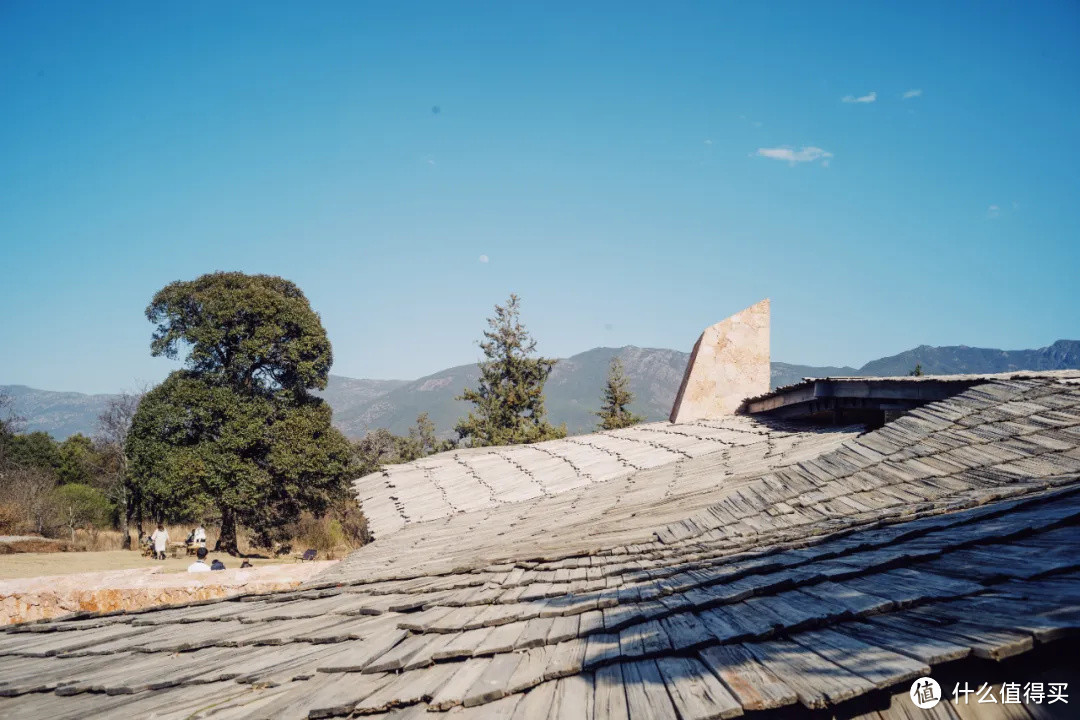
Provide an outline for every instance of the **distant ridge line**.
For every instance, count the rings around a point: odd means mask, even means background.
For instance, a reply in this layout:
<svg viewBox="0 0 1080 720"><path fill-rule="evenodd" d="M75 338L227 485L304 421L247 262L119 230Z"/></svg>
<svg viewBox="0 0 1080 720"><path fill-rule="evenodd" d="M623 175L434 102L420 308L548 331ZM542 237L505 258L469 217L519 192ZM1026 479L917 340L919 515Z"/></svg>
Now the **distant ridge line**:
<svg viewBox="0 0 1080 720"><path fill-rule="evenodd" d="M620 348L598 347L560 360L546 386L548 414L555 423L566 422L571 433L580 434L596 427L592 412L599 407L601 390L612 356L619 355L636 397L632 410L652 422L666 419L683 376L689 353L668 349L627 346ZM440 435L448 438L457 419L465 414L466 404L453 399L466 387L475 384L478 374L476 365L460 365L413 380L370 380L331 375L328 388L320 393L334 408L334 423L349 436L358 437L375 428L384 427L397 434L405 434L420 412L428 412ZM867 363L860 368L814 366L777 362L771 363L770 387L794 384L806 377L849 376L905 376L918 364L926 374L980 374L1029 370L1080 369L1080 340L1059 340L1043 348L1011 351L963 346L932 347L924 345ZM0 390L14 397L14 412L26 418L25 431L45 430L60 440L76 432L92 435L98 416L112 395L41 390L23 385L0 385Z"/></svg>

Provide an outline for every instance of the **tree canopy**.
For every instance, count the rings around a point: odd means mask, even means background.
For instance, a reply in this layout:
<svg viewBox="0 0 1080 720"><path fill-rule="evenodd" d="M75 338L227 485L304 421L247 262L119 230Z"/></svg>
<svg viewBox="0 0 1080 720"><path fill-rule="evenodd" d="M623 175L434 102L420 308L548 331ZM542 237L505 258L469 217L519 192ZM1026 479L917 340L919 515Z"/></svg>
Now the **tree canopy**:
<svg viewBox="0 0 1080 720"><path fill-rule="evenodd" d="M455 427L460 439L472 446L523 444L564 437L566 433L565 425L557 427L551 425L546 418L543 388L557 360L534 356L537 344L520 321L520 299L511 293L506 305L495 305L495 315L487 320L489 326L480 345L487 359L480 363L481 375L477 389L467 389L457 399L472 402L475 408Z"/></svg>
<svg viewBox="0 0 1080 720"><path fill-rule="evenodd" d="M151 348L152 354L177 358L181 348L187 348L186 368L175 372L141 399L126 440L126 457L139 503L155 517L193 518L215 507L222 517L219 549L237 553L236 525L252 530L258 543L268 545L305 510L320 514L345 495L351 462L349 442L331 424L331 409L308 390L325 388L332 359L331 345L317 315L297 286L279 277L215 272L190 282L174 282L155 295L146 316L157 325Z"/></svg>
<svg viewBox="0 0 1080 720"><path fill-rule="evenodd" d="M9 463L16 466L37 468L54 474L59 470L61 463L61 457L57 444L49 434L41 431L36 431L31 433L8 435L4 441L5 447L4 456Z"/></svg>
<svg viewBox="0 0 1080 720"><path fill-rule="evenodd" d="M407 436L397 436L383 428L374 429L354 443L352 449L357 475L363 476L377 471L386 465L410 462L435 453L453 449L457 444L452 440L438 440L436 432L436 428L426 412L418 415L415 425L410 428Z"/></svg>
<svg viewBox="0 0 1080 720"><path fill-rule="evenodd" d="M96 452L91 439L80 433L75 433L58 445L59 463L57 470L60 483L65 484L71 483L88 484L95 473L97 462Z"/></svg>
<svg viewBox="0 0 1080 720"><path fill-rule="evenodd" d="M219 272L205 275L193 281L176 281L157 292L146 310L146 316L156 327L151 346L151 355L177 358L183 348L187 349L186 367L200 377L213 378L231 387L266 391L285 390L325 389L332 360L331 345L319 318L300 289L292 282L276 276L243 274L238 272Z"/></svg>
<svg viewBox="0 0 1080 720"><path fill-rule="evenodd" d="M603 396L603 404L601 410L595 414L601 419L597 426L601 430L613 430L628 427L642 422L643 417L632 413L629 409L629 405L633 402L634 397L629 388L629 382L624 373L621 362L617 356L612 358Z"/></svg>

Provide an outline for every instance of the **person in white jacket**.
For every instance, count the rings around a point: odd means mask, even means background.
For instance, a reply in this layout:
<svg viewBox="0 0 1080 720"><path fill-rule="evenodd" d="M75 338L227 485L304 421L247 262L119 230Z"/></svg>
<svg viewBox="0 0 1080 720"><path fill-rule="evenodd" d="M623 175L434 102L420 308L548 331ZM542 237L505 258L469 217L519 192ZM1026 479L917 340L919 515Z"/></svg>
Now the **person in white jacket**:
<svg viewBox="0 0 1080 720"><path fill-rule="evenodd" d="M207 540L206 530L201 523L194 529L192 540L195 546L205 548Z"/></svg>
<svg viewBox="0 0 1080 720"><path fill-rule="evenodd" d="M165 559L169 538L168 534L162 524L158 524L156 531L151 536L151 540L154 548L155 558L161 560Z"/></svg>
<svg viewBox="0 0 1080 720"><path fill-rule="evenodd" d="M197 560L187 568L187 572L207 572L211 571L211 567L205 562L208 553L204 546L197 550Z"/></svg>

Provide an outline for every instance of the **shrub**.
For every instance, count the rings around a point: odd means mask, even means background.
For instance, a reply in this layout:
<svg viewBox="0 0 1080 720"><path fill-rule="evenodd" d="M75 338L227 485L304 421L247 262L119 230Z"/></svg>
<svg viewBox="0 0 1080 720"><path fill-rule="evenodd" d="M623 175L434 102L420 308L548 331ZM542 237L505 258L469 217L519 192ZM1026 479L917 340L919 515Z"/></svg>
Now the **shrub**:
<svg viewBox="0 0 1080 720"><path fill-rule="evenodd" d="M108 526L112 513L112 505L108 499L101 491L89 486L77 483L70 483L56 488L51 492L50 499L54 527L64 527L70 532L72 542L74 542L76 529L96 529Z"/></svg>

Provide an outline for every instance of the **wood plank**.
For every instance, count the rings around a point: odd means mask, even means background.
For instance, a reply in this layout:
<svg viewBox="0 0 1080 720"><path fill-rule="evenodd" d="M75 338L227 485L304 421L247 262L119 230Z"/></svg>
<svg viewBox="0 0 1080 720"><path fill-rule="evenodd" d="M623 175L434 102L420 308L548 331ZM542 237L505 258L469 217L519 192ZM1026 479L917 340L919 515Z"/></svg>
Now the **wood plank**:
<svg viewBox="0 0 1080 720"><path fill-rule="evenodd" d="M841 624L834 627L837 631L911 657L932 666L964 658L971 654L971 648L966 645L960 645L938 638L925 636L905 631L906 623L893 623L890 616L886 615L875 619L875 622L854 622Z"/></svg>
<svg viewBox="0 0 1080 720"><path fill-rule="evenodd" d="M526 693L516 706L511 720L547 720L554 700L554 695L557 683L553 680L537 686Z"/></svg>
<svg viewBox="0 0 1080 720"><path fill-rule="evenodd" d="M565 616L555 617L546 640L547 644L553 644L572 639L577 638L580 618L578 615Z"/></svg>
<svg viewBox="0 0 1080 720"><path fill-rule="evenodd" d="M588 641L584 638L574 638L574 639L562 642L550 648L549 660L544 672L544 679L549 680L579 674L582 670Z"/></svg>
<svg viewBox="0 0 1080 720"><path fill-rule="evenodd" d="M432 658L436 661L450 659L470 657L487 637L495 631L491 628L483 627L455 635L453 640L441 648L436 650L432 654Z"/></svg>
<svg viewBox="0 0 1080 720"><path fill-rule="evenodd" d="M475 656L509 652L515 647L515 643L524 630L526 623L516 622L510 624L497 626L479 643L474 651Z"/></svg>
<svg viewBox="0 0 1080 720"><path fill-rule="evenodd" d="M707 644L714 643L715 639L707 626L695 615L691 613L682 613L665 618L660 621L670 641L672 648L678 651L693 649Z"/></svg>
<svg viewBox="0 0 1080 720"><path fill-rule="evenodd" d="M367 714L381 711L397 706L429 701L439 689L448 682L458 669L451 662L409 672L405 672L390 676L393 680L367 695L356 703L354 712Z"/></svg>
<svg viewBox="0 0 1080 720"><path fill-rule="evenodd" d="M713 720L735 717L743 714L742 706L704 664L695 658L667 657L657 660L657 664L681 720Z"/></svg>
<svg viewBox="0 0 1080 720"><path fill-rule="evenodd" d="M744 603L740 603L736 606L728 607L718 607L697 613L698 617L709 629L717 640L721 642L729 642L734 640L767 636L774 632L774 625L770 615L747 613Z"/></svg>
<svg viewBox="0 0 1080 720"><path fill-rule="evenodd" d="M587 637L587 645L584 663L584 669L590 669L608 663L621 657L620 634L595 634Z"/></svg>
<svg viewBox="0 0 1080 720"><path fill-rule="evenodd" d="M344 647L325 660L317 669L323 672L360 672L372 662L380 657L404 639L409 633L404 630L395 628L363 640L341 643Z"/></svg>
<svg viewBox="0 0 1080 720"><path fill-rule="evenodd" d="M496 656L465 694L463 701L464 706L469 707L493 701L509 695L510 678L524 657L524 653L505 653Z"/></svg>
<svg viewBox="0 0 1080 720"><path fill-rule="evenodd" d="M324 675L316 680L304 682L306 692L292 695L290 705L294 706L295 710L306 711L308 718L325 718L349 714L358 702L366 696L392 681L393 676L386 674L375 674L364 676L355 676L356 682L341 682L340 678Z"/></svg>
<svg viewBox="0 0 1080 720"><path fill-rule="evenodd" d="M799 645L789 641L768 641L757 643L749 643L745 646L759 661L796 692L801 703L809 709L822 709L831 704L837 704L871 691L875 686L869 681L844 669Z"/></svg>
<svg viewBox="0 0 1080 720"><path fill-rule="evenodd" d="M429 704L437 710L447 710L452 707L463 704L464 699L479 678L492 664L493 660L486 658L473 658L460 663L456 663L459 667L446 683L434 694Z"/></svg>
<svg viewBox="0 0 1080 720"><path fill-rule="evenodd" d="M1026 652L1033 648L1034 642L1030 634L1005 630L961 622L952 622L950 618L944 619L934 616L931 607L907 611L910 616L920 622L912 623L911 627L913 632L932 637L939 637L951 642L970 645L975 656L987 659L999 660Z"/></svg>
<svg viewBox="0 0 1080 720"><path fill-rule="evenodd" d="M798 702L798 697L795 691L764 666L742 645L721 645L704 649L698 653L699 658L724 682L744 709L748 711L765 710L788 706Z"/></svg>
<svg viewBox="0 0 1080 720"><path fill-rule="evenodd" d="M526 649L544 645L554 623L554 618L536 618L529 620L526 624L524 629L514 645L518 649Z"/></svg>
<svg viewBox="0 0 1080 720"><path fill-rule="evenodd" d="M466 707L454 708L448 712L453 713L454 720L505 720L512 717L523 696L519 694L515 694L484 704ZM402 720L394 716L392 720ZM426 720L421 717L414 720Z"/></svg>
<svg viewBox="0 0 1080 720"><path fill-rule="evenodd" d="M551 720L594 720L594 697L595 691L593 675L588 672L560 678L557 682L551 709L547 717Z"/></svg>
<svg viewBox="0 0 1080 720"><path fill-rule="evenodd" d="M594 717L600 720L629 720L629 713L621 664L616 663L599 668L594 675Z"/></svg>
<svg viewBox="0 0 1080 720"><path fill-rule="evenodd" d="M823 629L793 635L792 640L837 665L872 682L881 689L931 674L929 665L911 658L828 629Z"/></svg>
<svg viewBox="0 0 1080 720"><path fill-rule="evenodd" d="M820 598L841 606L851 615L858 616L886 612L896 606L893 601L868 593L860 591L846 584L825 581L817 584L800 587L800 591L809 595Z"/></svg>
<svg viewBox="0 0 1080 720"><path fill-rule="evenodd" d="M508 682L508 692L513 693L525 690L541 683L548 664L550 660L551 648L543 646L541 647L533 648L521 654L523 659L515 669Z"/></svg>
<svg viewBox="0 0 1080 720"><path fill-rule="evenodd" d="M434 662L433 655L436 651L444 647L455 640L455 636L450 634L438 634L430 633L420 636L428 639L428 644L423 646L405 662L403 669L408 670L429 666Z"/></svg>
<svg viewBox="0 0 1080 720"><path fill-rule="evenodd" d="M579 636L583 636L598 632L602 632L604 628L603 621L603 613L599 610L591 610L580 615L580 621L578 631Z"/></svg>
<svg viewBox="0 0 1080 720"><path fill-rule="evenodd" d="M368 664L365 668L365 672L385 672L403 669L408 661L418 652L431 643L431 635L410 635L388 651Z"/></svg>
<svg viewBox="0 0 1080 720"><path fill-rule="evenodd" d="M973 619L976 625L1031 634L1042 644L1070 635L1080 627L1080 604L1075 603L1062 606L1047 605L1037 600L1017 600L995 597L973 597L954 602L935 605L933 609L934 614L961 620Z"/></svg>
<svg viewBox="0 0 1080 720"><path fill-rule="evenodd" d="M678 720L678 715L665 687L662 676L653 659L622 664L627 704L630 720Z"/></svg>

